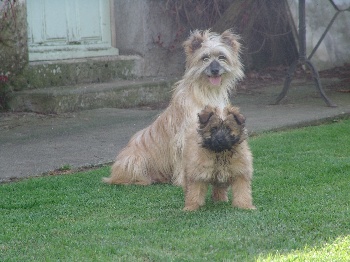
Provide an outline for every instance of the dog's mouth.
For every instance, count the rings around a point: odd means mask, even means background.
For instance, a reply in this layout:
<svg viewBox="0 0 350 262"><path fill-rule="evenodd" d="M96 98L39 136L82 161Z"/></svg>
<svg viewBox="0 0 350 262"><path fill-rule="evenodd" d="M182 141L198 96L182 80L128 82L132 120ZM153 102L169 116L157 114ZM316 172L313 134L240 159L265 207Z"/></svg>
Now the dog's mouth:
<svg viewBox="0 0 350 262"><path fill-rule="evenodd" d="M212 85L217 86L221 85L221 77L220 75L218 76L209 76L209 80Z"/></svg>

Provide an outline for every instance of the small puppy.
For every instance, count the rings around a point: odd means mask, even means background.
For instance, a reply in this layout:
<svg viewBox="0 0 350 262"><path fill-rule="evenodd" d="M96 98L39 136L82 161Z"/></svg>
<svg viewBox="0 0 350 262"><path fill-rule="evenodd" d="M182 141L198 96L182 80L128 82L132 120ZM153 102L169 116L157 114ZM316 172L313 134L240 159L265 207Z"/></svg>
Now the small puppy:
<svg viewBox="0 0 350 262"><path fill-rule="evenodd" d="M233 192L232 206L246 209L256 209L252 203L251 184L253 170L252 155L247 142L247 131L245 127L245 119L237 107L228 106L222 110L217 107L206 106L198 115L199 127L197 130L193 129L186 137L186 141L184 151L184 180L183 187L185 195L185 205L184 210L189 211L196 210L205 203L205 198L209 183L213 186L212 197L215 201L228 201L227 192L230 185Z"/></svg>

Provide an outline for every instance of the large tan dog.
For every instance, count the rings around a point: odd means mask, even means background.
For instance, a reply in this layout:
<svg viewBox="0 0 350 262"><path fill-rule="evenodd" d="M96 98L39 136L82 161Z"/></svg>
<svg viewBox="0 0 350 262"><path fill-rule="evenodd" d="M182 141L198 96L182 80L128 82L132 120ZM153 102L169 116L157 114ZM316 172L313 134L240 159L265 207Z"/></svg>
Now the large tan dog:
<svg viewBox="0 0 350 262"><path fill-rule="evenodd" d="M183 44L186 55L186 69L183 79L175 84L174 91L170 104L160 116L149 126L135 134L124 149L120 153L112 167L112 172L110 178L104 178L104 182L111 184L133 184L148 185L154 183L173 183L177 185L183 185L184 174L183 157L183 151L185 143L185 135L197 126L198 120L197 114L208 104L214 107L223 108L229 104L229 92L234 89L237 81L242 79L244 75L239 57L240 47L237 36L228 30L220 35L209 31L201 31L195 30Z"/></svg>
<svg viewBox="0 0 350 262"><path fill-rule="evenodd" d="M198 114L199 121L198 130L190 129L186 136L186 142L183 155L184 175L183 186L185 194L185 210L191 211L197 209L204 204L207 191L209 185L213 185L212 194L213 201L228 201L227 191L231 185L233 197L232 206L248 209L255 209L252 203L251 188L251 181L253 172L252 157L246 138L248 137L245 125L245 119L237 107L226 107L222 110L208 106Z"/></svg>

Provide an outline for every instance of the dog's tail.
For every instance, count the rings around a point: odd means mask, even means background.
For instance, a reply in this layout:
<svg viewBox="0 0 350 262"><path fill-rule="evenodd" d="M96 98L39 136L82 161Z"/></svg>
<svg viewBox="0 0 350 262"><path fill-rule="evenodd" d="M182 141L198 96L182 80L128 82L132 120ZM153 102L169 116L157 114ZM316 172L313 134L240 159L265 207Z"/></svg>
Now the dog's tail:
<svg viewBox="0 0 350 262"><path fill-rule="evenodd" d="M148 175L146 171L146 166L147 165L143 164L138 168L137 162L133 157L129 157L123 161L117 161L112 165L111 172L111 177L105 177L101 180L105 183L110 184L116 184L127 185L131 184L144 185L148 185L152 184L152 180Z"/></svg>
<svg viewBox="0 0 350 262"><path fill-rule="evenodd" d="M128 177L115 176L111 175L110 177L106 177L102 178L102 182L109 184L129 185L131 184L140 185L148 185L152 184L149 180L145 179L131 179Z"/></svg>
<svg viewBox="0 0 350 262"><path fill-rule="evenodd" d="M112 182L112 178L110 177L103 177L102 180L102 182L109 184L114 184Z"/></svg>

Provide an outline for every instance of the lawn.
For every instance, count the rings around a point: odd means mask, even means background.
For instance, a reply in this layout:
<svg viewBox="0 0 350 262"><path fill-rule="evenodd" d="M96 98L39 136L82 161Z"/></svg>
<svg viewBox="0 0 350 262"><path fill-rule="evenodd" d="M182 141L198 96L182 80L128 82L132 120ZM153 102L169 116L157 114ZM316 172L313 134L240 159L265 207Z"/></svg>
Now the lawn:
<svg viewBox="0 0 350 262"><path fill-rule="evenodd" d="M331 124L288 131L263 134L249 139L253 153L255 170L253 184L254 204L259 208L255 211L248 211L232 208L229 203L213 204L208 193L206 206L195 212L183 213L184 196L181 188L169 185L137 186L110 186L101 183L101 178L109 175L109 167L68 175L35 178L0 185L0 261L222 261L350 261L350 120L342 120Z"/></svg>

